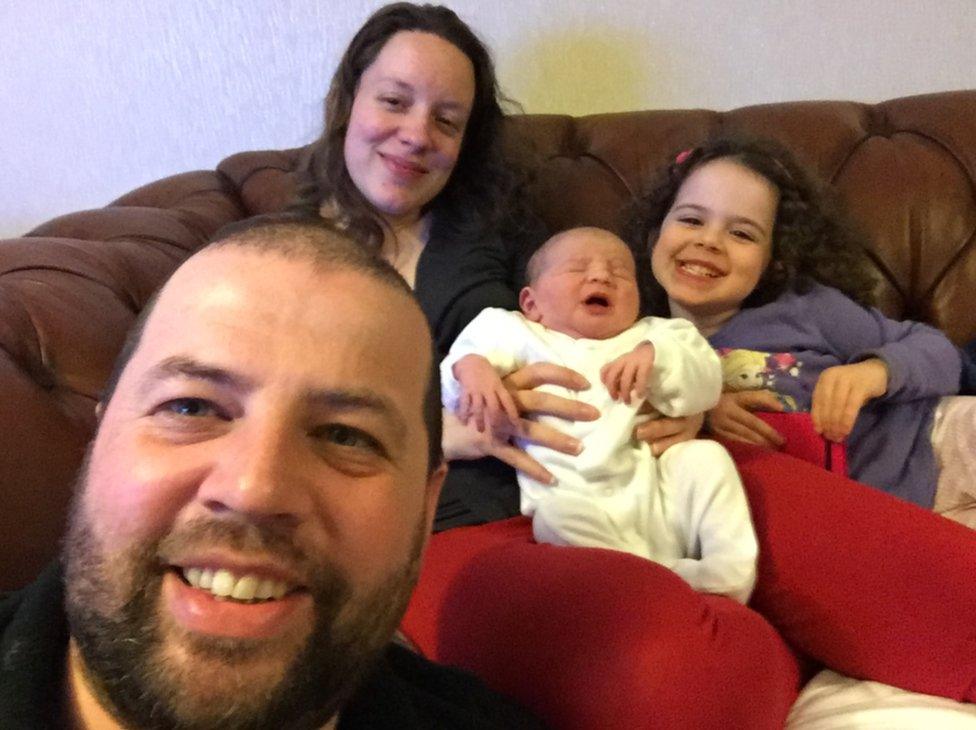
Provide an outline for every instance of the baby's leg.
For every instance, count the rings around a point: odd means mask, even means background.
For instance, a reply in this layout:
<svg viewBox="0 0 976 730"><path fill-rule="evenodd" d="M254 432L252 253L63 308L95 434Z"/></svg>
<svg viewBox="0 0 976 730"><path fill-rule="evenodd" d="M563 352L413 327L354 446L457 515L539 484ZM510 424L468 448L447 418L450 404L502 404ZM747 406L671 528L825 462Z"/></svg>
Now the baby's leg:
<svg viewBox="0 0 976 730"><path fill-rule="evenodd" d="M532 517L533 537L537 542L565 546L606 548L624 551L643 557L648 557L645 542L632 530L622 529L601 506L598 499L568 491L561 491L539 502Z"/></svg>
<svg viewBox="0 0 976 730"><path fill-rule="evenodd" d="M726 595L742 603L747 601L755 584L758 547L743 486L731 458L725 449L714 441L695 440L673 445L659 458L659 472L669 524L679 529L685 541L685 556L670 567L698 591Z"/></svg>
<svg viewBox="0 0 976 730"><path fill-rule="evenodd" d="M939 471L933 511L976 530L976 396L951 396L942 399L936 409L931 437Z"/></svg>

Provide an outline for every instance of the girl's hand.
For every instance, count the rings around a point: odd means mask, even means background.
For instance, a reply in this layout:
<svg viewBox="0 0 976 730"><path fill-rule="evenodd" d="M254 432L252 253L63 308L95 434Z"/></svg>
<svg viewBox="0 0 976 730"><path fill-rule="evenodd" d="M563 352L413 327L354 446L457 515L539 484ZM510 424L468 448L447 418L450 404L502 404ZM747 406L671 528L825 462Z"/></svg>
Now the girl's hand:
<svg viewBox="0 0 976 730"><path fill-rule="evenodd" d="M783 406L770 390L753 390L751 391L728 392L722 393L716 407L708 411L706 419L710 432L719 437L773 448L777 448L783 445L784 439L775 429L751 412L756 410L781 411Z"/></svg>
<svg viewBox="0 0 976 730"><path fill-rule="evenodd" d="M827 368L821 373L813 392L811 414L815 430L829 440L840 442L850 434L860 410L868 401L881 396L887 391L889 378L887 367L880 358L872 358L858 363Z"/></svg>
<svg viewBox="0 0 976 730"><path fill-rule="evenodd" d="M522 368L501 379L520 414L516 426L513 430L495 429L480 434L473 426L467 427L451 413L445 411L443 448L446 460L469 459L493 456L535 479L545 483L551 483L552 475L523 450L510 442L516 437L571 455L579 454L583 446L579 441L555 429L530 419L538 415L551 415L571 420L596 420L600 415L596 408L580 402L536 390L539 385L546 384L560 385L575 390L584 390L590 385L579 373L567 368L547 363L536 363Z"/></svg>
<svg viewBox="0 0 976 730"><path fill-rule="evenodd" d="M478 431L494 430L502 432L514 430L520 417L512 398L493 367L485 357L478 355L467 355L456 362L451 370L461 387L457 416L465 424L473 423Z"/></svg>
<svg viewBox="0 0 976 730"><path fill-rule="evenodd" d="M647 421L637 426L634 431L635 439L648 443L654 456L660 456L666 449L675 444L696 438L701 430L705 417L704 413L680 417L663 417Z"/></svg>
<svg viewBox="0 0 976 730"><path fill-rule="evenodd" d="M632 397L640 398L646 391L655 357L654 345L649 342L643 342L629 352L604 365L601 369L601 380L608 390L612 400L620 400L629 405Z"/></svg>

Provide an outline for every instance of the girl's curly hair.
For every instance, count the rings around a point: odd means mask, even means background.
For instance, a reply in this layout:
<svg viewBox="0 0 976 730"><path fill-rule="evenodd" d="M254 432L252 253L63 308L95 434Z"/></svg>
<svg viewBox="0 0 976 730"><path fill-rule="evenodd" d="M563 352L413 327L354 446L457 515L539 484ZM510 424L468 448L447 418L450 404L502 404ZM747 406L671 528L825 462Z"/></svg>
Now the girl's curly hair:
<svg viewBox="0 0 976 730"><path fill-rule="evenodd" d="M753 307L773 301L786 290L806 291L813 281L834 287L862 305L869 306L874 303L875 279L864 242L840 211L832 195L805 170L784 147L773 141L743 138L718 138L678 154L648 194L638 200L629 214L625 234L638 258L645 308L656 314L668 314L667 295L651 274L649 258L662 223L684 182L698 168L716 159L729 159L759 174L777 188L780 196L773 228L771 259L755 288L743 302L742 307Z"/></svg>

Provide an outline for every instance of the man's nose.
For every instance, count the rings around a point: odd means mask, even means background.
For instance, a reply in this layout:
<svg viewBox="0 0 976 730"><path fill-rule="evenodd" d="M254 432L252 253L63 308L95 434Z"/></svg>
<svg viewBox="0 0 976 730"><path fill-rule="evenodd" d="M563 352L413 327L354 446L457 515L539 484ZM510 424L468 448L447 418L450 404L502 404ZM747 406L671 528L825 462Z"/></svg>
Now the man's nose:
<svg viewBox="0 0 976 730"><path fill-rule="evenodd" d="M251 521L273 521L295 527L312 508L312 498L302 460L309 456L303 453L300 435L279 424L264 423L243 425L228 439L220 445L221 451L216 455L214 467L201 486L198 495L206 508L215 513L235 513Z"/></svg>

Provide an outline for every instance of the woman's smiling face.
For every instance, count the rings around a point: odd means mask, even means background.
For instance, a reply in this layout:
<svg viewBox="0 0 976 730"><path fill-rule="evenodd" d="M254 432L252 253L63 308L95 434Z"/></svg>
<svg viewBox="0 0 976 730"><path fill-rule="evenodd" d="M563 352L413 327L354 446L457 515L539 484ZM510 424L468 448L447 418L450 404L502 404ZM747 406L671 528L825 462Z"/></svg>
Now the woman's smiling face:
<svg viewBox="0 0 976 730"><path fill-rule="evenodd" d="M452 43L434 34L414 31L400 31L390 38L372 63L362 74L354 99L344 143L345 163L352 181L377 212L391 223L416 220L423 208L443 190L458 160L475 92L474 68L469 58Z"/></svg>
<svg viewBox="0 0 976 730"><path fill-rule="evenodd" d="M663 221L651 254L652 272L667 294L673 314L687 316L694 321L702 319L723 321L737 312L743 302L753 291L770 261L772 248L772 238L779 197L777 188L765 178L731 159L722 158L705 163L686 178Z"/></svg>

